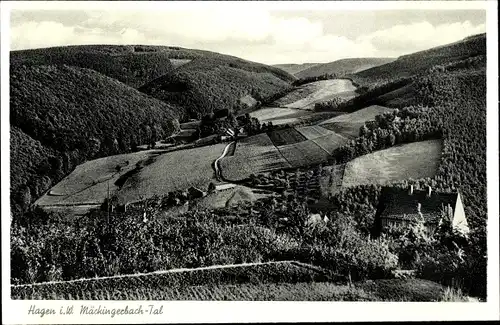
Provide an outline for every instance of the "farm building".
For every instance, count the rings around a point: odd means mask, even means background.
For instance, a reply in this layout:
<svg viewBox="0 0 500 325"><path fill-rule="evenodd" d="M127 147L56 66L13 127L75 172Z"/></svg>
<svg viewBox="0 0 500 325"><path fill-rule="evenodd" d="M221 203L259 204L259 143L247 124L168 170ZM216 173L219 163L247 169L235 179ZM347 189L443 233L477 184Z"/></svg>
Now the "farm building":
<svg viewBox="0 0 500 325"><path fill-rule="evenodd" d="M190 187L188 190L188 195L189 199L193 199L205 197L206 193L198 188L194 187Z"/></svg>
<svg viewBox="0 0 500 325"><path fill-rule="evenodd" d="M376 222L375 231L378 234L391 227L407 227L413 220L423 219L426 230L432 233L444 220L444 218L448 218L453 228L466 235L469 231L467 222L461 197L458 192L452 193L437 193L433 192L431 186L424 190L414 190L412 185L407 189L385 187L382 191L375 218Z"/></svg>
<svg viewBox="0 0 500 325"><path fill-rule="evenodd" d="M181 131L172 137L173 138L177 141L191 141L198 137L198 130L196 129L182 129Z"/></svg>

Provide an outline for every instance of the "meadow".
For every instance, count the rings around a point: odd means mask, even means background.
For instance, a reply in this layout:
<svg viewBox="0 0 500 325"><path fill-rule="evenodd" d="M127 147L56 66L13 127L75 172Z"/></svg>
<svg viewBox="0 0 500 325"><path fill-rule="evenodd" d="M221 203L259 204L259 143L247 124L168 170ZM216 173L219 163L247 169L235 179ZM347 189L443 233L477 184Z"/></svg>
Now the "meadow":
<svg viewBox="0 0 500 325"><path fill-rule="evenodd" d="M172 59L171 57L170 62L174 68L177 68L192 61L191 59Z"/></svg>
<svg viewBox="0 0 500 325"><path fill-rule="evenodd" d="M334 79L332 80L323 80L305 84L299 87L275 102L277 106L307 110L312 110L315 103L326 101L334 97L340 97L348 99L355 96L354 92L356 88L349 79Z"/></svg>
<svg viewBox="0 0 500 325"><path fill-rule="evenodd" d="M325 151L311 140L307 140L301 142L288 145L283 145L278 147L279 151L289 164L293 167L301 167L326 162L328 158L328 153Z"/></svg>
<svg viewBox="0 0 500 325"><path fill-rule="evenodd" d="M314 112L306 110L297 109L293 108L279 107L264 107L257 110L250 112L250 116L258 118L261 123L268 123L270 122L274 125L283 125L287 124L292 125L296 124L309 123L324 120L342 114L342 112Z"/></svg>
<svg viewBox="0 0 500 325"><path fill-rule="evenodd" d="M362 122L355 122L353 123L349 122L332 122L334 123L322 124L321 125L322 127L351 140L355 139L359 136L360 132L360 128L366 123Z"/></svg>
<svg viewBox="0 0 500 325"><path fill-rule="evenodd" d="M214 145L175 151L163 154L158 157L150 164L144 167L139 171L127 179L120 191L117 192L118 200L123 203L136 201L156 195L160 195L177 190L184 190L192 186L198 187L206 191L210 182L216 182L216 177L212 164L221 155L226 145L223 143Z"/></svg>
<svg viewBox="0 0 500 325"><path fill-rule="evenodd" d="M288 145L298 143L306 140L306 137L293 128L286 128L284 129L280 129L271 131L267 133L273 144L276 146Z"/></svg>
<svg viewBox="0 0 500 325"><path fill-rule="evenodd" d="M305 111L291 108L279 107L263 107L250 113L250 116L259 119L260 123L265 123L272 122L272 124L277 125L291 123L295 122L300 120L300 117L306 116L312 113Z"/></svg>
<svg viewBox="0 0 500 325"><path fill-rule="evenodd" d="M355 186L365 184L387 184L391 182L400 181L408 179L420 179L435 176L441 159L441 154L443 145L441 140L428 140L400 145L361 156L347 163L344 174L342 186L347 187Z"/></svg>
<svg viewBox="0 0 500 325"><path fill-rule="evenodd" d="M247 178L252 174L256 174L267 171L286 168L290 167L290 164L284 159L267 134L259 134L254 136L248 137L237 142L235 152L233 156L224 157L220 160L221 172L224 179L235 181L239 181Z"/></svg>
<svg viewBox="0 0 500 325"><path fill-rule="evenodd" d="M109 187L110 196L119 191L119 186L115 183L124 175L135 169L137 165L143 163L147 160L157 156L158 152L154 150L149 150L126 154L116 155L89 161L76 167L74 171L48 191L48 192L35 202L36 205L44 207L53 207L58 206L62 209L74 210L80 213L87 211L91 205L100 205L107 196Z"/></svg>
<svg viewBox="0 0 500 325"><path fill-rule="evenodd" d="M319 126L339 134L349 139L354 139L358 137L360 128L367 122L375 120L375 116L394 111L394 109L378 105L372 105L351 113L339 115L323 121L319 124Z"/></svg>
<svg viewBox="0 0 500 325"><path fill-rule="evenodd" d="M331 132L333 133L327 135L315 138L311 140L313 142L322 149L329 154L333 154L336 149L344 145L350 141L350 139L339 134L335 133Z"/></svg>
<svg viewBox="0 0 500 325"><path fill-rule="evenodd" d="M295 128L298 132L302 134L305 138L309 140L313 139L332 134L333 132L320 126L316 125L311 125L313 126L309 126L297 127Z"/></svg>
<svg viewBox="0 0 500 325"><path fill-rule="evenodd" d="M320 123L320 125L333 123L338 122L345 122L354 123L365 122L375 120L376 115L380 115L389 112L391 112L395 109L387 107L378 105L372 105L367 107L366 107L351 113L347 114L340 115L324 121Z"/></svg>

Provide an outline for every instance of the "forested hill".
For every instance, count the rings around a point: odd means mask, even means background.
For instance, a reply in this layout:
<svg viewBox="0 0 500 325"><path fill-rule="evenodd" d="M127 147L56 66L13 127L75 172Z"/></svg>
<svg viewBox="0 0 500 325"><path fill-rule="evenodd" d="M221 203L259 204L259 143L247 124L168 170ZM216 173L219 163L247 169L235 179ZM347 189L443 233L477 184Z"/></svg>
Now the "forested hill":
<svg viewBox="0 0 500 325"><path fill-rule="evenodd" d="M174 67L169 59L171 54L166 51L141 51L141 48L130 46L67 46L65 47L58 47L18 51L11 52L11 65L16 65L20 64L29 65L59 65L64 64L84 68L92 69L102 74L118 80L132 87L136 88L148 82L173 70Z"/></svg>
<svg viewBox="0 0 500 325"><path fill-rule="evenodd" d="M138 89L168 103L173 103L183 108L186 115L193 118L198 118L205 114L221 109L227 109L236 111L242 107L239 99L249 94L258 101L264 101L268 98L287 89L295 78L289 74L277 68L255 63L232 57L221 56L216 58L198 58L177 68L172 72L161 77Z"/></svg>
<svg viewBox="0 0 500 325"><path fill-rule="evenodd" d="M486 56L486 34L479 34L464 39L460 41L399 57L396 61L361 71L352 75L353 80L362 85L369 86L378 83L382 83L401 78L405 78L424 73L430 69L440 66L448 65L458 61L469 60Z"/></svg>
<svg viewBox="0 0 500 325"><path fill-rule="evenodd" d="M335 75L342 76L346 74L351 74L377 66L382 65L394 61L394 58L351 58L347 59L343 59L327 63L321 63L300 71L294 74L298 78L306 78L317 77L325 75Z"/></svg>
<svg viewBox="0 0 500 325"><path fill-rule="evenodd" d="M244 60L236 57L208 51L188 49L178 47L133 45L127 46L99 45L81 45L18 51L11 52L11 66L66 65L91 69L122 82L169 103L178 104L180 115L187 119L186 113L193 117L220 109L236 109L240 106L239 99L246 95L251 95L259 101L286 89L297 78L278 68Z"/></svg>
<svg viewBox="0 0 500 325"><path fill-rule="evenodd" d="M308 69L314 66L322 64L323 63L304 63L300 64L277 64L272 66L275 67L287 72L293 75L295 75L301 71Z"/></svg>
<svg viewBox="0 0 500 325"><path fill-rule="evenodd" d="M171 133L178 129L178 109L144 94L118 81L102 75L92 70L66 66L15 66L11 66L10 83L11 163L11 195L13 209L24 207L72 170L76 165L88 159L125 152L135 145L146 143Z"/></svg>

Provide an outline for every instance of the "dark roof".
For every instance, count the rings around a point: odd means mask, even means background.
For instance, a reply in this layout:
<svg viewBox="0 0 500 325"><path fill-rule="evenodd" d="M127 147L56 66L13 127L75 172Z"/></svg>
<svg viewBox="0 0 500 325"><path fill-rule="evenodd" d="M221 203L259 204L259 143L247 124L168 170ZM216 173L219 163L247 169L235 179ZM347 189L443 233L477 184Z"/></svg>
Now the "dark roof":
<svg viewBox="0 0 500 325"><path fill-rule="evenodd" d="M442 193L432 191L430 197L427 196L428 191L414 190L411 195L408 189L386 187L382 189L380 201L377 211L377 215L381 218L397 220L411 220L419 216L417 208L419 202L421 205L420 210L424 219L428 223L438 222L443 208L449 204L454 210L459 193Z"/></svg>

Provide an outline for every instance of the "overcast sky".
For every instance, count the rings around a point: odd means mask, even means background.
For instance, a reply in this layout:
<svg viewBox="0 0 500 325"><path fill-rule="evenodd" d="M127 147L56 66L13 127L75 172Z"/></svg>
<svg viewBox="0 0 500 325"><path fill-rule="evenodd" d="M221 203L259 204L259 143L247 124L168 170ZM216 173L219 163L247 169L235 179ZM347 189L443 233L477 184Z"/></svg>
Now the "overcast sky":
<svg viewBox="0 0 500 325"><path fill-rule="evenodd" d="M145 11L50 11L46 10L30 11L14 10L11 14L11 50L67 45L92 44L144 44L177 46L215 51L269 64L285 63L328 62L351 57L394 57L456 41L471 35L485 32L486 14L484 10L456 10L356 11L277 11L254 7L239 11L219 9L209 11L205 10Z"/></svg>

